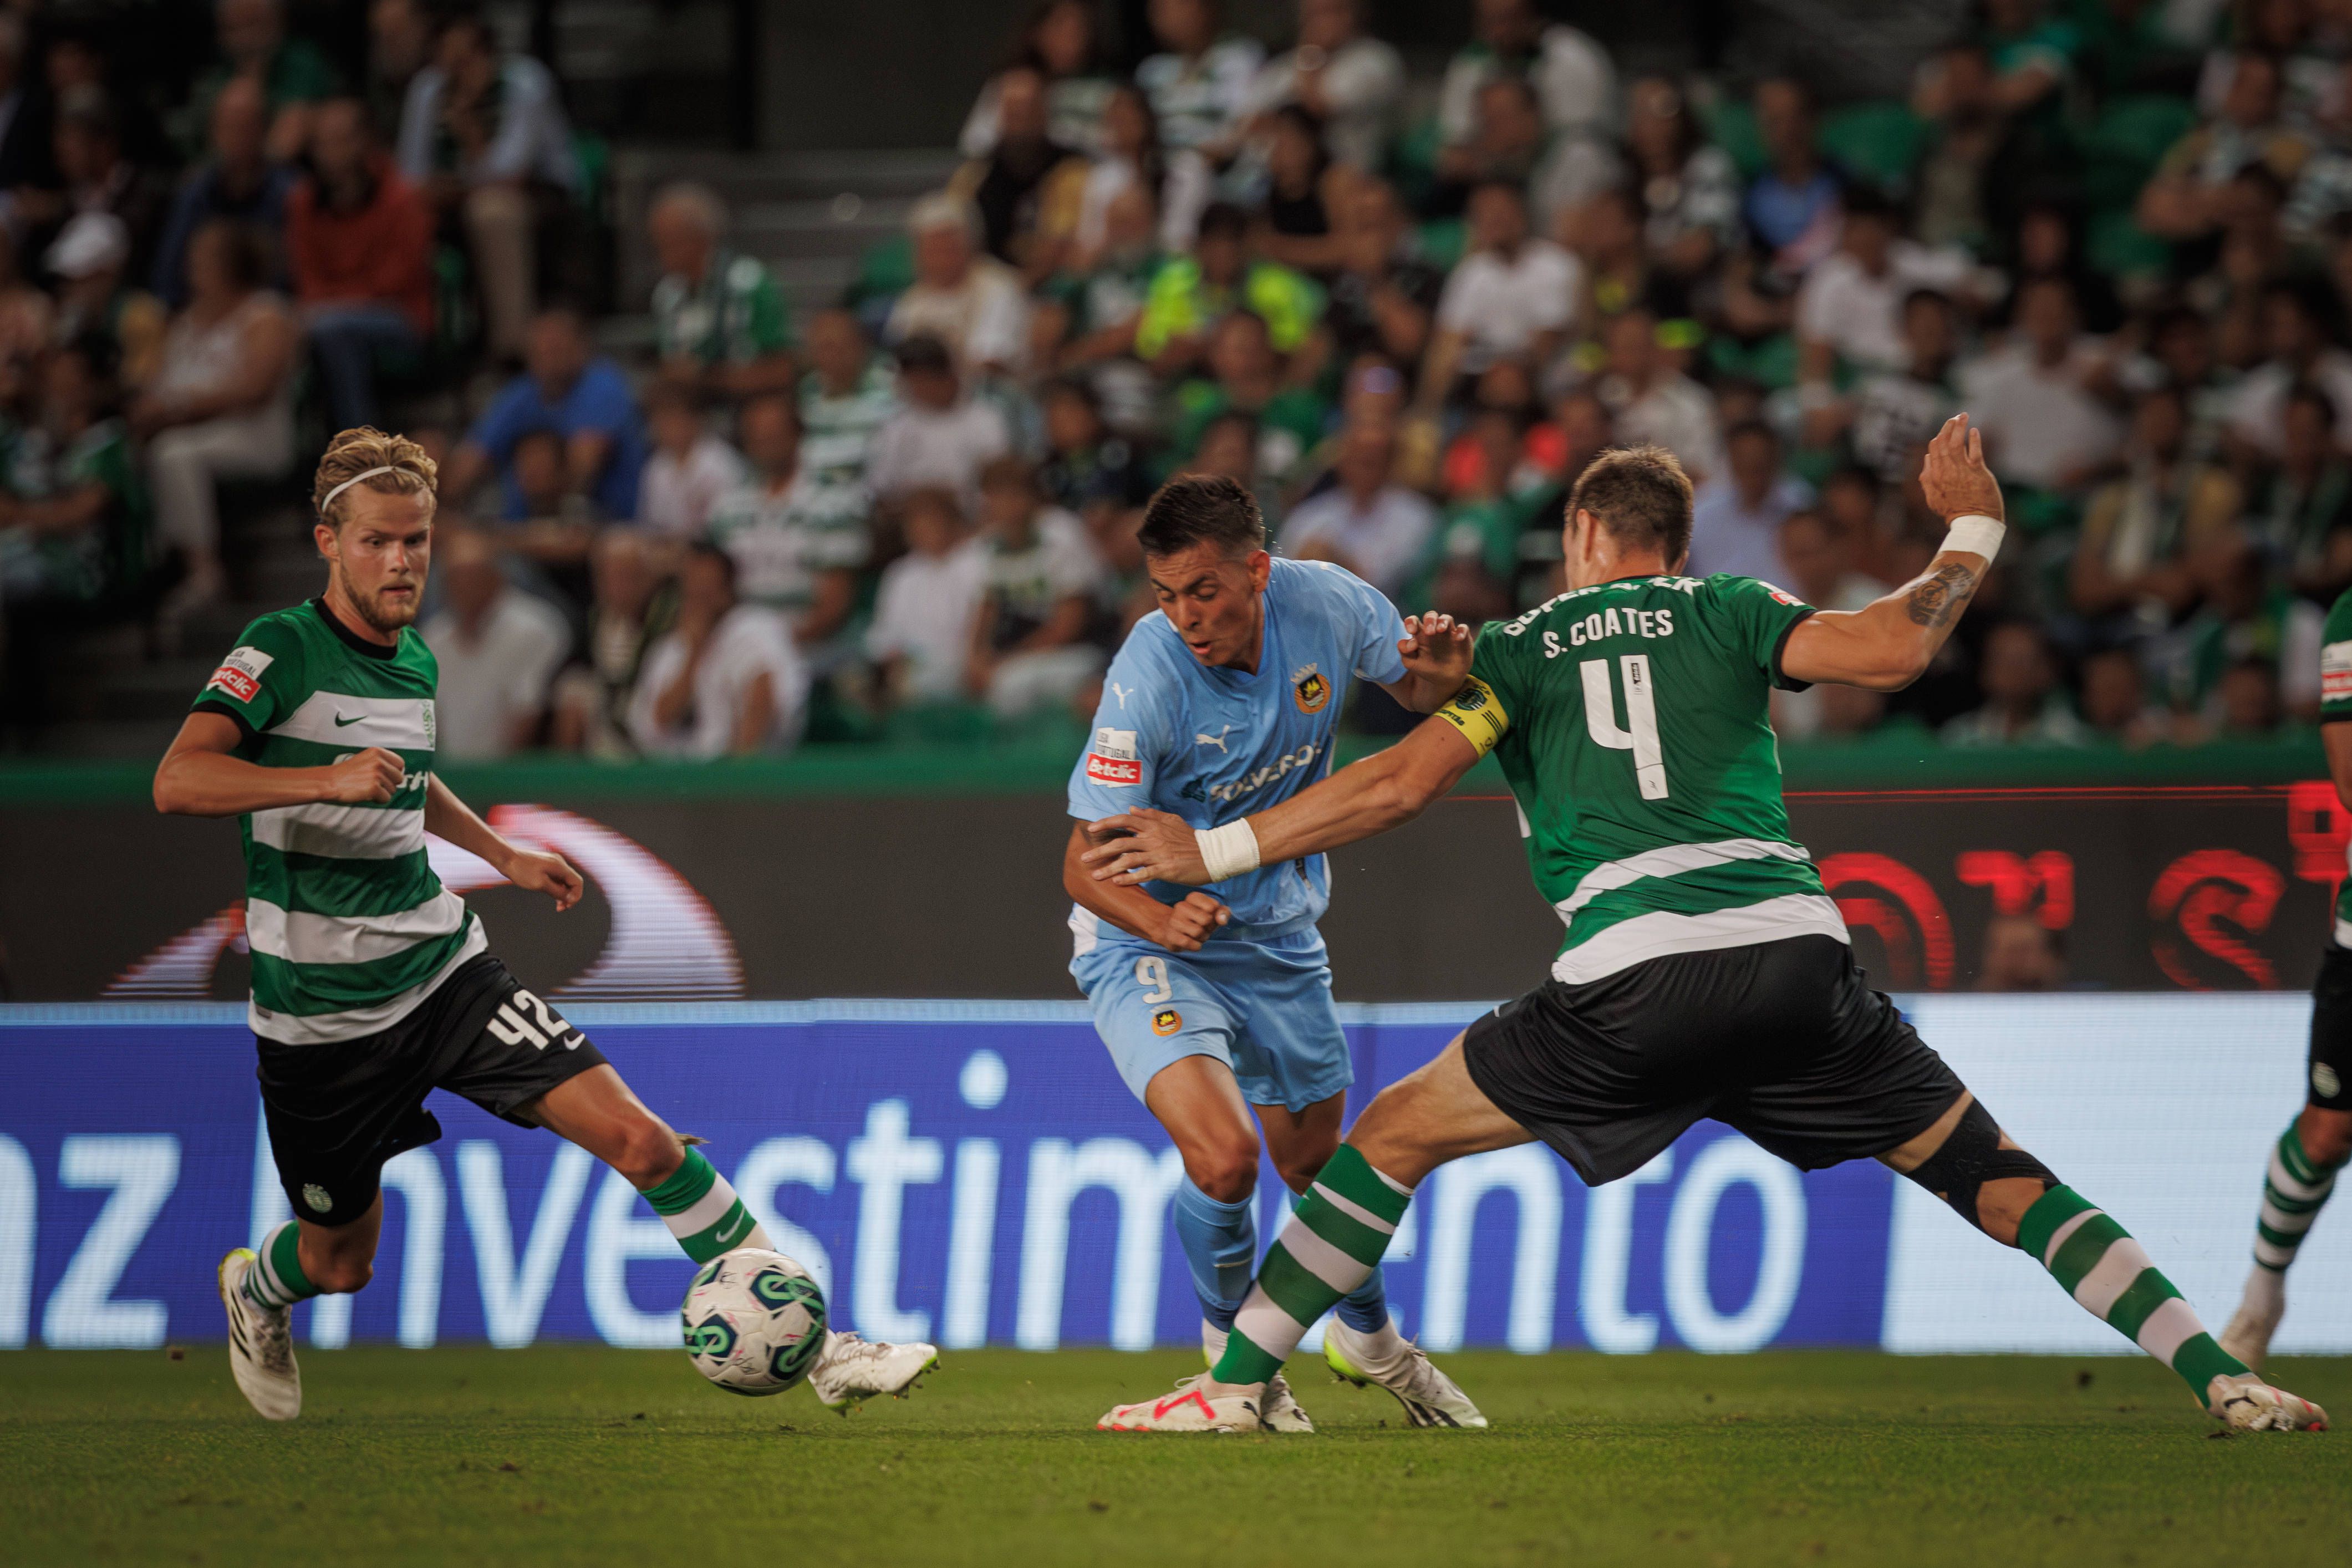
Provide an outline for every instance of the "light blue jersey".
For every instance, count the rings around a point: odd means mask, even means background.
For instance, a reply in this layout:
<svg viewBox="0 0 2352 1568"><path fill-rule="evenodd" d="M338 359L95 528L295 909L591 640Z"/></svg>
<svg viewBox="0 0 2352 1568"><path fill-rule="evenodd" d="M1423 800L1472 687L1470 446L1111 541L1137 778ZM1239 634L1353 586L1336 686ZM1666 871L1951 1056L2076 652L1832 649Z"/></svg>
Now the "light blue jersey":
<svg viewBox="0 0 2352 1568"><path fill-rule="evenodd" d="M1403 677L1402 618L1381 594L1344 570L1326 563L1275 560L1265 595L1264 644L1255 673L1201 665L1160 613L1139 622L1110 667L1088 749L1074 770L1067 793L1071 816L1088 822L1143 805L1168 811L1197 827L1213 827L1265 810L1328 773L1339 718L1356 678L1391 685ZM1264 868L1205 889L1233 912L1200 954L1172 954L1073 907L1074 974L1094 1005L1098 1029L1139 1099L1154 1073L1183 1056L1206 1053L1228 1062L1252 1104L1284 1104L1295 1110L1345 1089L1352 1077L1330 999L1328 966L1315 925L1329 900L1327 860L1319 855ZM1155 882L1145 890L1171 904L1195 889Z"/></svg>

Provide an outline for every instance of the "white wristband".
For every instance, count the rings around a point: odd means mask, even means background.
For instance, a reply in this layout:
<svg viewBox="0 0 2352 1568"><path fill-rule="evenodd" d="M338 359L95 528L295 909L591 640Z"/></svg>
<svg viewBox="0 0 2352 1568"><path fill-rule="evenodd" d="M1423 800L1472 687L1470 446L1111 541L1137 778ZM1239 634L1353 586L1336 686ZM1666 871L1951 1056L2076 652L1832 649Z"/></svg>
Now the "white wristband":
<svg viewBox="0 0 2352 1568"><path fill-rule="evenodd" d="M1979 514L1971 514L1954 519L1941 548L1942 552L1963 552L1979 555L1990 563L1997 556L2005 534L2005 524L2000 521Z"/></svg>
<svg viewBox="0 0 2352 1568"><path fill-rule="evenodd" d="M1218 883L1256 869L1261 863L1257 838L1245 817L1215 828L1196 830L1196 840L1211 881Z"/></svg>

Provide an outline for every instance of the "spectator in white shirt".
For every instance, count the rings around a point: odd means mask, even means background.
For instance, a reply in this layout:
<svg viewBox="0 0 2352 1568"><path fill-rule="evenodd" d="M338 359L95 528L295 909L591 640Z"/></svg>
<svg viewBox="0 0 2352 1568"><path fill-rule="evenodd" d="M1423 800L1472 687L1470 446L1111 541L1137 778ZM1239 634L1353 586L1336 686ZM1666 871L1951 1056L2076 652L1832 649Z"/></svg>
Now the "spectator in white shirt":
<svg viewBox="0 0 2352 1568"><path fill-rule="evenodd" d="M1286 104L1300 105L1325 123L1325 142L1335 162L1369 172L1380 168L1406 84L1402 60L1393 47L1362 34L1360 0L1299 0L1298 47L1268 61L1252 84L1242 109L1245 119L1261 119Z"/></svg>
<svg viewBox="0 0 2352 1568"><path fill-rule="evenodd" d="M1467 219L1471 247L1450 275L1438 306L1435 334L1426 360L1418 403L1426 411L1434 411L1455 389L1456 378L1477 375L1498 359L1517 359L1537 369L1550 358L1574 322L1575 302L1582 296L1582 266L1571 254L1549 241L1529 237L1525 197L1514 187L1498 182L1479 185L1470 195Z"/></svg>
<svg viewBox="0 0 2352 1568"><path fill-rule="evenodd" d="M694 393L683 387L657 382L646 395L646 419L653 449L641 474L637 521L658 533L682 538L702 531L715 501L742 482L746 466L735 448L708 427Z"/></svg>
<svg viewBox="0 0 2352 1568"><path fill-rule="evenodd" d="M440 680L435 704L436 755L454 762L495 760L537 744L553 679L570 650L572 636L562 614L544 601L509 588L490 539L472 529L451 529L437 542L446 605L419 629L439 664Z"/></svg>
<svg viewBox="0 0 2352 1568"><path fill-rule="evenodd" d="M1987 460L2004 481L2042 489L2073 489L2086 482L2116 454L2123 437L2123 423L2093 387L2107 363L2098 342L2081 335L2072 286L2061 276L2032 279L2021 288L2017 305L2017 329L2011 345L1961 367L1960 402L1984 434Z"/></svg>
<svg viewBox="0 0 2352 1568"><path fill-rule="evenodd" d="M2280 280L2264 289L2261 306L2269 357L2242 379L2227 405L2225 436L2241 455L2274 460L2284 448L2284 410L2289 392L2298 384L2315 384L2326 393L2336 412L2337 443L2352 447L2352 356L2329 341L2321 303L2304 287Z"/></svg>
<svg viewBox="0 0 2352 1568"><path fill-rule="evenodd" d="M873 617L866 632L866 651L877 666L887 705L953 701L960 696L971 641L971 625L985 587L986 561L970 543L960 501L950 490L929 487L908 494L900 512L908 551L881 574Z"/></svg>
<svg viewBox="0 0 2352 1568"><path fill-rule="evenodd" d="M724 550L705 542L690 545L681 568L677 623L647 653L632 701L628 726L640 749L647 755L708 759L729 755L751 755L788 750L799 736L807 692L807 678L790 630L778 614L736 602L733 562Z"/></svg>
<svg viewBox="0 0 2352 1568"><path fill-rule="evenodd" d="M980 469L1010 449L1011 438L1003 416L992 405L963 396L961 379L945 347L935 338L919 335L898 347L899 407L876 432L866 477L874 496L887 507L918 487L935 486L951 489L969 506L976 503Z"/></svg>
<svg viewBox="0 0 2352 1568"><path fill-rule="evenodd" d="M1839 249L1808 272L1797 299L1796 328L1801 346L1800 383L1826 385L1839 360L1857 370L1900 370L1909 360L1902 317L1904 300L1914 289L1932 289L1950 294L1961 291L1975 271L1973 261L1962 251L1932 249L1899 237L1898 216L1888 200L1864 186L1848 191Z"/></svg>
<svg viewBox="0 0 2352 1568"><path fill-rule="evenodd" d="M1804 479L1783 471L1781 443L1776 432L1761 420L1749 419L1734 426L1725 437L1726 469L1698 487L1694 501L1688 573L1699 576L1725 574L1779 582L1783 574L1779 547L1781 526L1791 514L1812 504L1814 491Z"/></svg>
<svg viewBox="0 0 2352 1568"><path fill-rule="evenodd" d="M1437 515L1433 504L1418 492L1391 479L1397 445L1392 429L1382 424L1358 422L1345 431L1335 471L1339 483L1297 506L1279 535L1284 552L1300 559L1328 561L1346 568L1393 599L1422 563L1436 530Z"/></svg>
<svg viewBox="0 0 2352 1568"><path fill-rule="evenodd" d="M913 244L916 280L899 296L887 319L886 338L896 344L926 335L945 344L967 375L992 369L1017 373L1026 363L1030 325L1030 302L1016 271L982 250L982 221L977 206L962 196L941 191L916 202L908 223Z"/></svg>
<svg viewBox="0 0 2352 1568"><path fill-rule="evenodd" d="M1608 324L1604 336L1608 370L1594 388L1612 415L1617 435L1622 442L1660 445L1674 453L1696 486L1723 469L1719 424L1713 396L1675 368L1658 343L1656 319L1646 307L1625 310Z"/></svg>
<svg viewBox="0 0 2352 1568"><path fill-rule="evenodd" d="M1616 74L1606 52L1593 37L1568 25L1545 21L1531 0L1475 0L1473 9L1473 40L1450 60L1440 89L1438 117L1440 134L1447 144L1457 144L1470 136L1477 91L1487 82L1508 74L1522 77L1535 89L1547 125L1555 132L1581 136L1613 136L1619 124Z"/></svg>
<svg viewBox="0 0 2352 1568"><path fill-rule="evenodd" d="M973 547L981 563L982 595L971 627L965 689L1004 720L1067 702L1105 668L1105 652L1087 638L1107 582L1103 564L1082 522L1065 510L1043 505L1033 469L1018 457L992 461L982 476L983 532Z"/></svg>

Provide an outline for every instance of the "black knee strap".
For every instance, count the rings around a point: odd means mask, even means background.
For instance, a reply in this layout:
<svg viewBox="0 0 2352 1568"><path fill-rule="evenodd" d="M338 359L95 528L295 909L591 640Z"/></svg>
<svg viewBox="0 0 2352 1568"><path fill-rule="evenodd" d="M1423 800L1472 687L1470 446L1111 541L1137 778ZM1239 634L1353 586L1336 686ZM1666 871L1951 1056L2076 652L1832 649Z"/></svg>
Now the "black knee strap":
<svg viewBox="0 0 2352 1568"><path fill-rule="evenodd" d="M1977 1204L1980 1187L1989 1181L2021 1178L2039 1180L2046 1189L2059 1184L2055 1174L2026 1150L2000 1148L2000 1130L1980 1102L1972 1100L1942 1145L1908 1174L1908 1178L1947 1203L1969 1224L1983 1228Z"/></svg>

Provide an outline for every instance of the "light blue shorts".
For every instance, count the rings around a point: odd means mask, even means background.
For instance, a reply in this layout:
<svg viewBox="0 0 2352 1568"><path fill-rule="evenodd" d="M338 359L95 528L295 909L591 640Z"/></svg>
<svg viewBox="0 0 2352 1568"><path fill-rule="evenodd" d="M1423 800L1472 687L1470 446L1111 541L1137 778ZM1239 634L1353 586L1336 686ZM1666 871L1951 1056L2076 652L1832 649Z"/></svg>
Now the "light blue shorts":
<svg viewBox="0 0 2352 1568"><path fill-rule="evenodd" d="M1185 1056L1210 1056L1228 1065L1249 1104L1283 1106L1294 1113L1346 1090L1354 1079L1348 1045L1333 1005L1327 952L1319 933L1311 928L1269 942L1213 941L1197 952L1181 954L1121 935L1106 934L1071 963L1071 972L1091 1003L1096 1026L1126 1084L1139 1100L1155 1074Z"/></svg>

